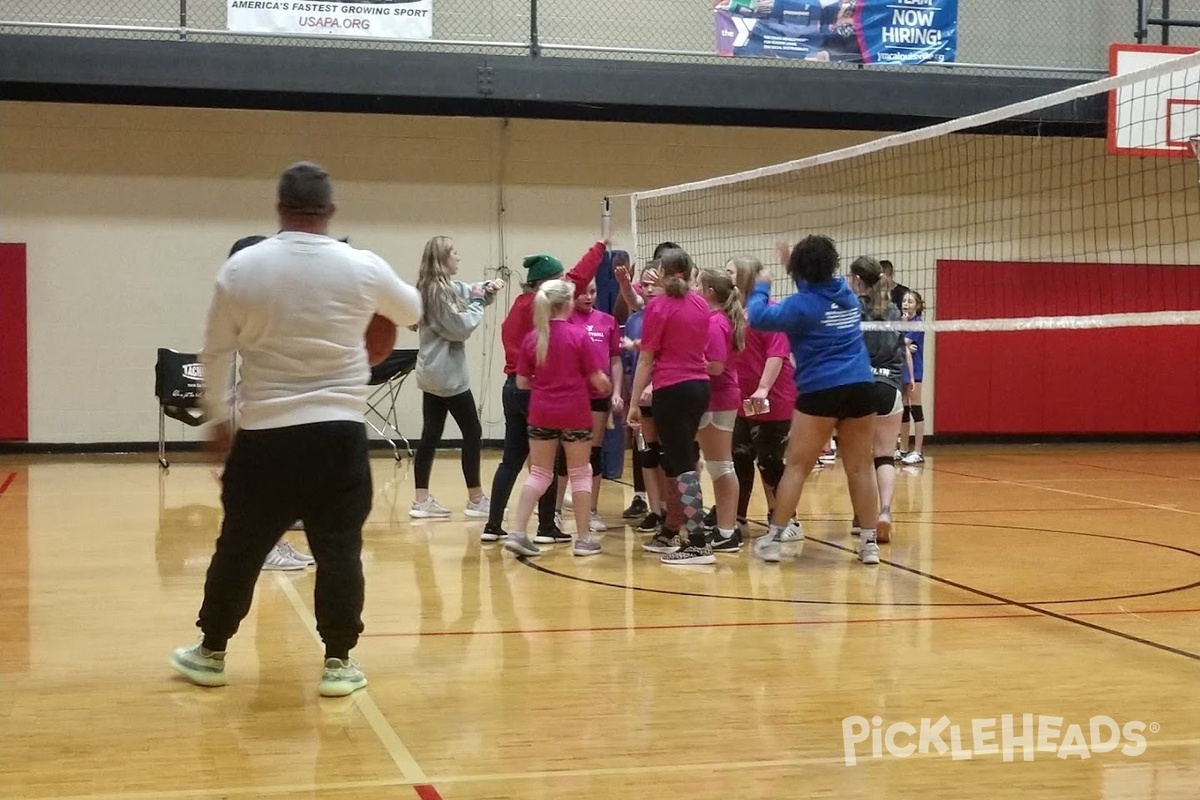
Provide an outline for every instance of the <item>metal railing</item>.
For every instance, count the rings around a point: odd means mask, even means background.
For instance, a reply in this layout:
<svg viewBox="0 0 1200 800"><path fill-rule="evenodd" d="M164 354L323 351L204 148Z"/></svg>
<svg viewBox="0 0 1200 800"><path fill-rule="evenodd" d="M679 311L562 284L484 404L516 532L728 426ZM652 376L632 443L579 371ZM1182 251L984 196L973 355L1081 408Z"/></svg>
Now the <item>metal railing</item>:
<svg viewBox="0 0 1200 800"><path fill-rule="evenodd" d="M309 46L490 53L616 59L632 61L666 61L772 67L814 66L801 60L720 57L716 53L711 5L688 0L509 0L433 0L433 38L396 40L361 36L246 34L226 30L226 0L0 0L0 34L9 33L236 42L272 45L304 43ZM1042 0L1006 0L1002 3L964 0L959 5L957 61L913 68L879 67L889 69L958 70L996 74L1026 72L1091 76L1107 73L1107 44L1145 36L1146 27L1163 21L1152 14L1155 0L1138 0L1136 27L1131 31L1133 13L1112 14L1114 4L1125 6L1125 0L1078 0L1073 3L1047 3ZM1164 15L1170 12L1171 0L1161 0ZM1175 0L1177 6L1190 2L1200 6L1200 0ZM1172 21L1176 27L1193 23Z"/></svg>

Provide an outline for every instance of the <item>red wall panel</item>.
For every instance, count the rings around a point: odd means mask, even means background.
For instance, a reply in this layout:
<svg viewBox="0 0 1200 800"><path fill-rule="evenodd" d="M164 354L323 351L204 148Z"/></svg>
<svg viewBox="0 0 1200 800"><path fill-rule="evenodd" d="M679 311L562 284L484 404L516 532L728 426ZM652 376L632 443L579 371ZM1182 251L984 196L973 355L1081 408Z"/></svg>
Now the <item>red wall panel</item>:
<svg viewBox="0 0 1200 800"><path fill-rule="evenodd" d="M1200 433L1200 372L1195 361L1200 350L1200 326L1158 326L1152 327L1008 332L950 332L937 334L935 399L936 431L940 434ZM938 263L937 309L940 319L985 319L1200 309L1200 267L944 261Z"/></svg>
<svg viewBox="0 0 1200 800"><path fill-rule="evenodd" d="M24 244L0 244L0 440L26 440L28 436L28 388L26 270L26 249Z"/></svg>

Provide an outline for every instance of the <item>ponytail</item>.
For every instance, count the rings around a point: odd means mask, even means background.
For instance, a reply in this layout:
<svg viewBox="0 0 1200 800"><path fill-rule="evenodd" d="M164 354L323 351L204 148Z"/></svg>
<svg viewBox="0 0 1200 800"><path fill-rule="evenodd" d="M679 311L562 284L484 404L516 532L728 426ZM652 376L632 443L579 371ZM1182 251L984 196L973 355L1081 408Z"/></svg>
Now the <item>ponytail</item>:
<svg viewBox="0 0 1200 800"><path fill-rule="evenodd" d="M546 281L537 289L533 303L534 327L536 334L535 365L544 364L548 352L550 329L550 322L558 312L573 302L574 296L574 286L567 281L555 279Z"/></svg>
<svg viewBox="0 0 1200 800"><path fill-rule="evenodd" d="M882 280L883 270L879 261L869 256L860 256L853 261L850 268L850 272L858 277L869 290L868 301L868 312L873 319L882 320L887 320L890 303L890 292L887 282Z"/></svg>
<svg viewBox="0 0 1200 800"><path fill-rule="evenodd" d="M690 256L683 250L679 248L671 248L664 251L659 257L662 280L662 285L667 296L678 298L685 296L690 288L690 281L695 268Z"/></svg>
<svg viewBox="0 0 1200 800"><path fill-rule="evenodd" d="M700 282L703 287L712 291L717 300L721 305L721 310L731 323L733 339L733 350L738 353L744 349L747 324L747 320L740 291L726 271L712 267L706 267L700 271Z"/></svg>

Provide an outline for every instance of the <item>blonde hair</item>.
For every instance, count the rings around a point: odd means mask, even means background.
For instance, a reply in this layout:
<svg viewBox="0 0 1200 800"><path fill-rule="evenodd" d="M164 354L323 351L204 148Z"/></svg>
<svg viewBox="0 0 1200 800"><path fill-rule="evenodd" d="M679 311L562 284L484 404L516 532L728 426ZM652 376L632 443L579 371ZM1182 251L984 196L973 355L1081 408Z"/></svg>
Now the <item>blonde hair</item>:
<svg viewBox="0 0 1200 800"><path fill-rule="evenodd" d="M751 256L737 256L730 259L735 275L733 281L741 295L740 299L743 306L744 306L760 275L764 269L762 262L758 259Z"/></svg>
<svg viewBox="0 0 1200 800"><path fill-rule="evenodd" d="M669 248L662 253L659 260L663 287L666 294L671 297L684 297L689 290L691 278L695 268L690 256L683 250L679 248Z"/></svg>
<svg viewBox="0 0 1200 800"><path fill-rule="evenodd" d="M417 287L421 295L423 304L423 321L427 321L430 310L450 307L456 311L463 311L466 307L466 303L458 293L454 290L446 264L453 247L453 240L446 236L435 236L428 241L422 255L417 282Z"/></svg>
<svg viewBox="0 0 1200 800"><path fill-rule="evenodd" d="M884 274L882 266L879 261L872 257L866 256L860 256L853 261L850 267L851 274L855 275L869 288L869 312L871 317L878 320L887 320L890 302L890 292L886 281L882 280Z"/></svg>
<svg viewBox="0 0 1200 800"><path fill-rule="evenodd" d="M700 271L699 279L701 286L713 292L721 307L722 311L731 323L733 337L734 351L739 352L744 349L747 321L741 298L741 293L725 270L707 266Z"/></svg>
<svg viewBox="0 0 1200 800"><path fill-rule="evenodd" d="M545 361L549 344L550 322L556 314L572 304L574 300L574 284L560 279L552 279L545 282L537 289L533 303L534 326L536 333L536 364L540 365Z"/></svg>

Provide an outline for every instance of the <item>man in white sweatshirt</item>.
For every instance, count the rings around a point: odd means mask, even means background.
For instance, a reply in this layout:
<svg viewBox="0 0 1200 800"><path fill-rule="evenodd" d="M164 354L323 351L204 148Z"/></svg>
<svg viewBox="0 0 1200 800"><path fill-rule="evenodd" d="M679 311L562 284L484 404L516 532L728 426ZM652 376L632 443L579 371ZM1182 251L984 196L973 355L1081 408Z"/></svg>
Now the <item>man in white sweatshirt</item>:
<svg viewBox="0 0 1200 800"><path fill-rule="evenodd" d="M363 629L364 583L361 560L361 529L371 509L373 493L364 416L370 370L362 336L376 311L402 327L420 319L421 305L418 291L400 280L383 258L330 237L329 226L336 209L329 176L320 166L302 161L285 170L278 183L279 234L231 256L218 273L201 355L206 381L204 404L208 416L215 421L214 447L225 464L222 480L223 524L208 571L197 625L204 635L200 643L173 651L170 664L197 685L225 686L225 648L248 612L264 558L292 522L302 519L317 568L314 602L318 631L327 649L319 694L344 697L367 684L361 668L349 655ZM231 379L235 354L240 354L239 429L233 432Z"/></svg>

